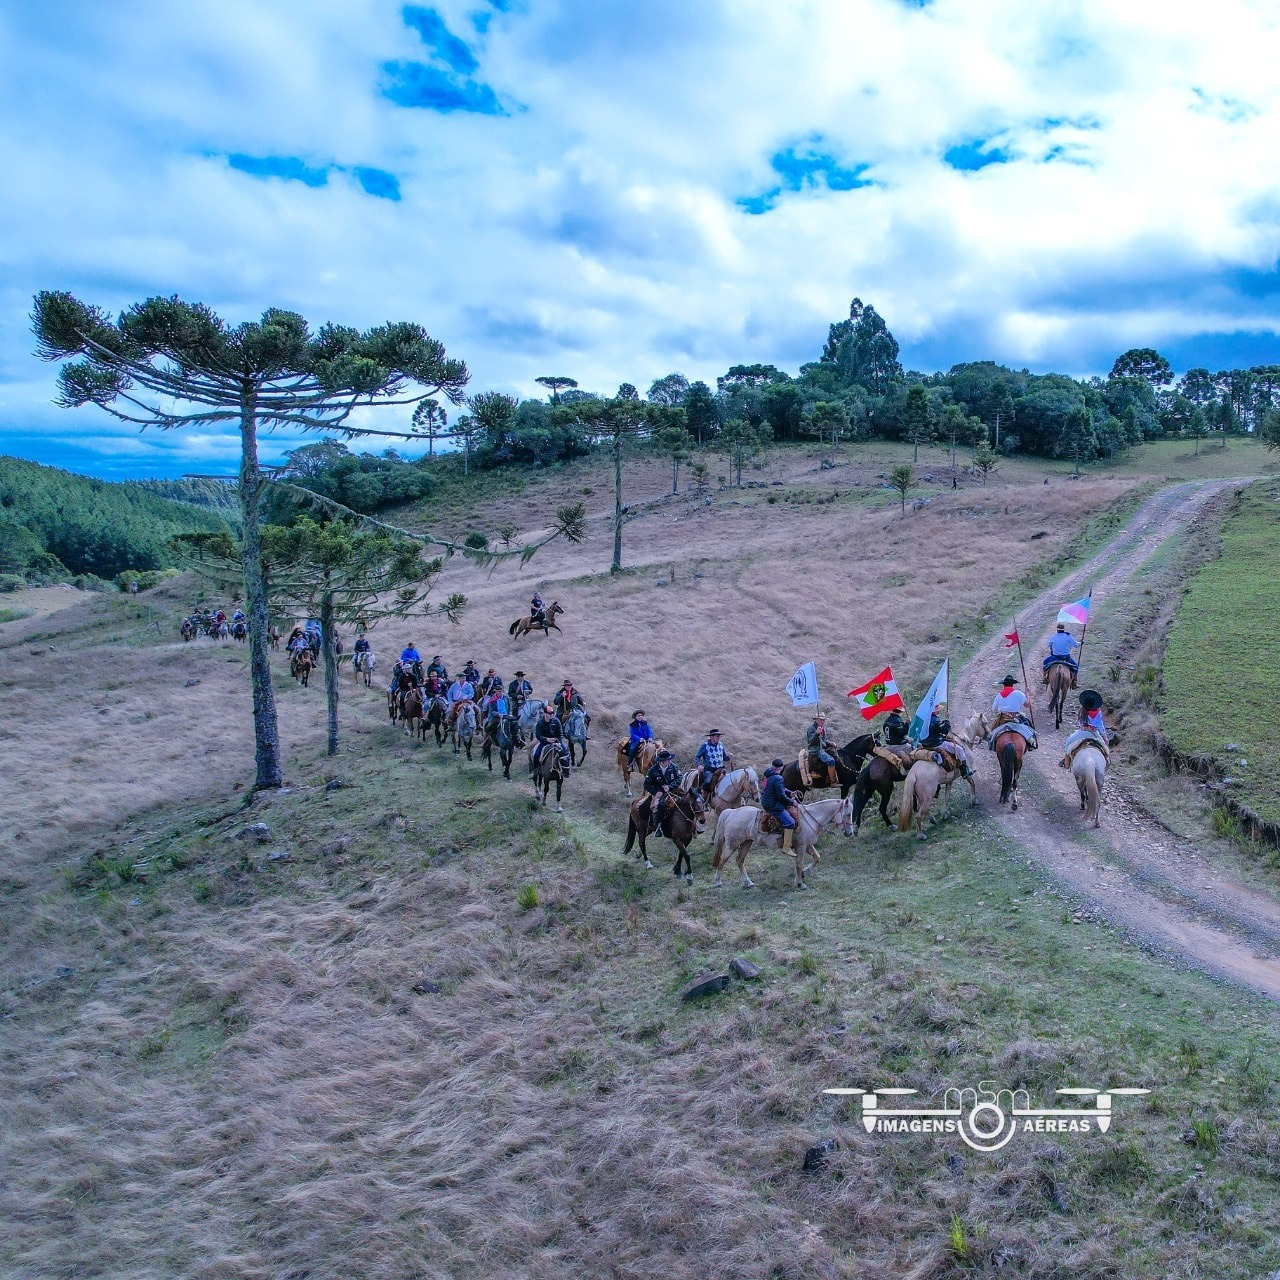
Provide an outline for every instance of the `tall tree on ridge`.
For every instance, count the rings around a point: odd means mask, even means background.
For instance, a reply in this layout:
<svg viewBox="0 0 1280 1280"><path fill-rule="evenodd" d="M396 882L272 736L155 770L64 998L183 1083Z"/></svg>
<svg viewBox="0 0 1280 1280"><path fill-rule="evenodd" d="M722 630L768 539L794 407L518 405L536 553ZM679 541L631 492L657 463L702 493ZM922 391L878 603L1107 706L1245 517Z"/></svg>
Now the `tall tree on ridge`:
<svg viewBox="0 0 1280 1280"><path fill-rule="evenodd" d="M559 393L564 390L575 389L580 385L574 378L561 376L544 376L534 379L537 383L547 388L551 394L550 398L551 404L556 405L560 404Z"/></svg>
<svg viewBox="0 0 1280 1280"><path fill-rule="evenodd" d="M235 424L242 439L239 490L245 599L249 623L257 789L281 787L283 771L268 653L268 608L262 562L259 510L268 483L258 457L258 431L280 428L336 432L347 437L380 436L416 438L416 433L357 427L348 420L355 409L415 404L436 393L458 403L469 375L463 361L446 359L444 347L418 325L401 321L364 332L327 323L314 336L301 315L270 308L259 321L230 326L205 305L156 297L128 308L116 319L66 293L45 291L35 297L33 325L41 358L61 362L58 403L66 408L94 404L126 422L164 429Z"/></svg>

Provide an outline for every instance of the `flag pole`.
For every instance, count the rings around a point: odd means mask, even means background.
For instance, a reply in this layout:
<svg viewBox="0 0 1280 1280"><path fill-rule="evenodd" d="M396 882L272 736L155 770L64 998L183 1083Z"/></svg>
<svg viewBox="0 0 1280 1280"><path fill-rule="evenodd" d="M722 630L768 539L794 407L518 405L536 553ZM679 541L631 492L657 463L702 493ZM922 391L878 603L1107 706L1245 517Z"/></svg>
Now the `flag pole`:
<svg viewBox="0 0 1280 1280"><path fill-rule="evenodd" d="M1086 598L1086 616L1085 621L1082 626L1082 632L1077 661L1077 671L1082 665L1083 649L1087 633L1088 619L1091 608L1092 586Z"/></svg>
<svg viewBox="0 0 1280 1280"><path fill-rule="evenodd" d="M1024 691L1028 690L1028 684L1025 662L1015 615L1012 615L1013 625L1013 632L1016 638L1021 671L1023 679ZM1028 691L1026 705L1032 729L1035 730L1033 701L1029 691Z"/></svg>

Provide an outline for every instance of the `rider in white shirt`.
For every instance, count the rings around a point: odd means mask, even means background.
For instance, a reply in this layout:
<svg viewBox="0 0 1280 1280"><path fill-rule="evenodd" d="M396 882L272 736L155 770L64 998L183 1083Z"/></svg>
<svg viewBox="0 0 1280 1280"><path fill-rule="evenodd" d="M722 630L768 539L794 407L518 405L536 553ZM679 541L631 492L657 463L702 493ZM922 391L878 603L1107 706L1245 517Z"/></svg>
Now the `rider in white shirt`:
<svg viewBox="0 0 1280 1280"><path fill-rule="evenodd" d="M1016 715L1021 715L1027 701L1026 694L1016 687L1019 683L1017 679L1011 675L1007 675L1004 679L1000 690L993 700L992 711L998 714L1002 713Z"/></svg>

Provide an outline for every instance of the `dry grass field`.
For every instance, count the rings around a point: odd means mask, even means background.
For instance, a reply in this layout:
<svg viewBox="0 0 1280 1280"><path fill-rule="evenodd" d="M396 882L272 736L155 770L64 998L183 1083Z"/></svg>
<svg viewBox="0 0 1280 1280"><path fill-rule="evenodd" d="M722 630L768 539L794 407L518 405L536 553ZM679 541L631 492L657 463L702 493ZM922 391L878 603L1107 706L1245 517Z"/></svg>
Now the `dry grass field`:
<svg viewBox="0 0 1280 1280"><path fill-rule="evenodd" d="M289 791L253 801L244 652L173 639L189 585L180 581L133 600L79 597L69 610L0 625L0 763L10 784L0 866L0 1274L27 1277L637 1277L1254 1276L1280 1266L1273 1235L1280 1148L1270 1070L1278 1039L1273 1008L1146 956L1024 864L998 813L958 812L919 850L877 829L832 845L809 894L788 892L785 867L754 859L758 893L709 889L705 839L695 845L692 889L619 857L624 826L611 745L638 704L686 761L713 721L742 760L797 750L807 716L789 707L782 688L799 663L814 659L839 741L860 730L842 695L889 660L912 702L947 652L958 658L1005 622L1005 611L1118 525L1144 477L1072 480L1017 466L987 487L925 486L907 519L876 481L892 450L825 472L809 454L783 455L748 489L663 501L626 527L625 574L610 578L604 473L580 467L470 512L447 510L435 526L453 532L540 524L538 514L590 487L591 540L581 549L553 544L522 570L450 564L439 587L471 597L461 625L381 625L373 636L384 661L408 639L449 662L527 671L541 695L572 675L596 717L588 765L567 784L563 820L534 808L524 781L509 783L389 727L380 695L344 684L342 756L323 757L323 693L294 689L277 663ZM1146 1083L1152 1099L1127 1106L1111 1140L1028 1139L991 1158L925 1139L873 1140L824 1087L890 1081L932 1091L994 1075L1049 1102L1058 1083ZM755 960L763 975L705 1006L681 1004L680 989L734 954ZM513 642L505 632L536 586L565 605L564 635ZM637 464L633 500L657 502L670 473ZM831 1136L840 1143L819 1175L800 1171L806 1147ZM270 829L263 843L237 835L254 821Z"/></svg>

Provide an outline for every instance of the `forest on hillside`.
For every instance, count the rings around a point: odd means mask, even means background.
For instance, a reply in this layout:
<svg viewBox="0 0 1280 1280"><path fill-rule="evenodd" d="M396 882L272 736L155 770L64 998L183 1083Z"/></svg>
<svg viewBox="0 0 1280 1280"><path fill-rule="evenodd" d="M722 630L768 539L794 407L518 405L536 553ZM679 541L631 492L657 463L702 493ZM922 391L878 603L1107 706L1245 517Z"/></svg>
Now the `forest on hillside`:
<svg viewBox="0 0 1280 1280"><path fill-rule="evenodd" d="M1087 463L1163 437L1201 442L1249 433L1280 443L1280 364L1219 371L1195 368L1176 378L1168 362L1153 349L1139 348L1120 354L1106 378L1075 379L1061 374L1035 374L986 361L964 363L934 375L903 370L898 343L874 307L854 298L847 319L831 324L821 354L793 376L769 364L734 365L711 386L674 372L653 381L645 396L626 382L613 395L585 390L569 375L539 377L549 396L523 400L497 392L476 393L453 423L433 400L421 405L414 422L428 443L429 456L409 462L391 451L379 456L351 453L341 442L320 442L292 451L287 473L294 481L366 514L431 493L436 441L447 440L460 452L463 469L546 466L590 453L620 437L669 456L675 469L708 447L730 453L740 474L742 460L775 443L815 440L831 445L873 439L944 444L994 456L1020 453Z"/></svg>
<svg viewBox="0 0 1280 1280"><path fill-rule="evenodd" d="M148 481L119 483L96 480L26 460L5 457L0 466L0 581L7 585L56 583L76 579L109 581L119 575L169 568L177 563L170 540L178 534L227 530L235 493L212 481Z"/></svg>

